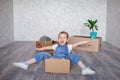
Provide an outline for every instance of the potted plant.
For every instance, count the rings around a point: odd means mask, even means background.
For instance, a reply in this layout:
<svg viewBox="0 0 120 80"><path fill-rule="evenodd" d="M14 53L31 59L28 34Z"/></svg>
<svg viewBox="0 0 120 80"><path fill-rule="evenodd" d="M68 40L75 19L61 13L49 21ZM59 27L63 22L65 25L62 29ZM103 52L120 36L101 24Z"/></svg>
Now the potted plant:
<svg viewBox="0 0 120 80"><path fill-rule="evenodd" d="M92 20L88 19L87 23L85 23L83 24L89 28L91 32L90 33L90 37L94 39L96 39L97 35L97 32L94 31L97 30L98 31L97 18L96 20Z"/></svg>

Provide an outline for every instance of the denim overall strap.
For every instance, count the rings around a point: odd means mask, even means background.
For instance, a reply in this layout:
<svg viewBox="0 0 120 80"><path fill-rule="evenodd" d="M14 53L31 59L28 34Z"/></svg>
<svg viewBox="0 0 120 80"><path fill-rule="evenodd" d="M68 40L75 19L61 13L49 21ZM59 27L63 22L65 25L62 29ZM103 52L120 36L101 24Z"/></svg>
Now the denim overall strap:
<svg viewBox="0 0 120 80"><path fill-rule="evenodd" d="M58 47L57 45L54 55L55 58L66 58L68 55L69 54L68 47L67 45L59 45L58 43Z"/></svg>

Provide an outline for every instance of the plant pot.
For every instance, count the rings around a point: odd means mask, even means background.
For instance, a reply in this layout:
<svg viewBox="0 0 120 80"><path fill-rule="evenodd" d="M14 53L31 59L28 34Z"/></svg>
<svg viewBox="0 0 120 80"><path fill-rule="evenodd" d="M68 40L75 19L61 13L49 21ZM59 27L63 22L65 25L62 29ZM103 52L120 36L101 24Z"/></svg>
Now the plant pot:
<svg viewBox="0 0 120 80"><path fill-rule="evenodd" d="M90 37L94 39L98 38L97 37L97 32L90 32Z"/></svg>

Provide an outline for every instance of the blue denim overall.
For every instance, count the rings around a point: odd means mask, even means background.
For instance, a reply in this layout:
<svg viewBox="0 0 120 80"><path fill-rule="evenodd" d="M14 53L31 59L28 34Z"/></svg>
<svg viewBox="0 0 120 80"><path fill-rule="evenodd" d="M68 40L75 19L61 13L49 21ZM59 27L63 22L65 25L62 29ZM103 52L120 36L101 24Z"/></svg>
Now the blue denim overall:
<svg viewBox="0 0 120 80"><path fill-rule="evenodd" d="M57 45L55 52L53 56L50 54L46 52L41 52L37 54L36 54L34 58L35 58L37 63L41 61L42 60L49 58L61 58L70 59L74 64L78 64L79 61L81 61L81 58L78 54L74 53L70 54L68 49L67 45L59 45L58 43L58 47Z"/></svg>

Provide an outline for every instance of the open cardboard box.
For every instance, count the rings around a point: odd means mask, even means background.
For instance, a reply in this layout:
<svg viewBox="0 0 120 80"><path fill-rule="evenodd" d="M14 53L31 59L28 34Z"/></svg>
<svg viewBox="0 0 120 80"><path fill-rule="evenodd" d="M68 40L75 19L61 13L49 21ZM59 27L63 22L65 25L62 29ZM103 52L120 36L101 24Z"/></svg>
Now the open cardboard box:
<svg viewBox="0 0 120 80"><path fill-rule="evenodd" d="M61 59L55 58L51 58L49 59L45 59L45 72L56 73L70 73L71 67L71 63L69 59Z"/></svg>
<svg viewBox="0 0 120 80"><path fill-rule="evenodd" d="M93 39L89 37L85 36L73 36L68 39L68 43L72 44L75 43L82 41L91 41L89 43L80 45L74 48L74 50L79 50L86 51L95 52L99 52L101 47L101 42L102 38L101 37L97 37L97 39Z"/></svg>

